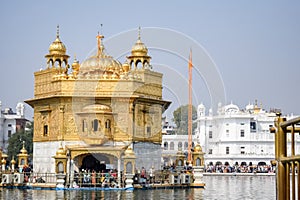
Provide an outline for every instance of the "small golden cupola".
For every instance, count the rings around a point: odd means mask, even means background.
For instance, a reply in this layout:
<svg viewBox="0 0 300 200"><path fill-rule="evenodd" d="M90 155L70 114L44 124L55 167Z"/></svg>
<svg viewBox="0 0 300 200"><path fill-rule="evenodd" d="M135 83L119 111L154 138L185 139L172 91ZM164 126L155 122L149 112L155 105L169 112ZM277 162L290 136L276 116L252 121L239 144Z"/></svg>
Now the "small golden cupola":
<svg viewBox="0 0 300 200"><path fill-rule="evenodd" d="M262 106L260 107L259 108L257 100L255 100L255 104L253 110L254 114L257 114L261 112L262 108Z"/></svg>
<svg viewBox="0 0 300 200"><path fill-rule="evenodd" d="M66 154L66 150L62 147L62 143L61 142L59 148L56 152L56 155L52 157L55 159L55 168L56 173L66 173L67 158Z"/></svg>
<svg viewBox="0 0 300 200"><path fill-rule="evenodd" d="M75 57L73 62L72 65L72 69L73 73L72 74L74 78L76 78L78 74L80 69L80 65L78 59L77 61L76 56L73 57Z"/></svg>
<svg viewBox="0 0 300 200"><path fill-rule="evenodd" d="M198 142L197 144L194 148L194 150L192 154L193 164L195 166L204 166L204 151L203 153L202 148Z"/></svg>
<svg viewBox="0 0 300 200"><path fill-rule="evenodd" d="M135 70L136 69L137 69L139 63L141 63L143 69L149 69L150 65L150 61L151 57L148 54L148 49L145 44L141 41L141 36L140 31L141 33L141 29L139 26L138 34L138 38L136 42L133 46L131 51L131 55L127 57L131 66L133 65Z"/></svg>
<svg viewBox="0 0 300 200"><path fill-rule="evenodd" d="M202 152L202 148L201 148L200 144L197 144L194 149L194 152Z"/></svg>
<svg viewBox="0 0 300 200"><path fill-rule="evenodd" d="M18 155L18 166L19 168L23 168L23 167L28 165L28 158L29 156L26 149L25 148L25 141L23 141L23 144L22 149L21 149L19 154Z"/></svg>
<svg viewBox="0 0 300 200"><path fill-rule="evenodd" d="M60 69L65 68L67 69L68 67L68 60L69 56L66 53L66 48L62 41L60 40L59 35L59 26L57 26L57 32L55 41L49 46L49 55L48 53L45 57L47 60L47 68L53 67L55 66L59 68ZM61 72L66 71L66 70L61 70ZM56 64L57 62L57 66Z"/></svg>

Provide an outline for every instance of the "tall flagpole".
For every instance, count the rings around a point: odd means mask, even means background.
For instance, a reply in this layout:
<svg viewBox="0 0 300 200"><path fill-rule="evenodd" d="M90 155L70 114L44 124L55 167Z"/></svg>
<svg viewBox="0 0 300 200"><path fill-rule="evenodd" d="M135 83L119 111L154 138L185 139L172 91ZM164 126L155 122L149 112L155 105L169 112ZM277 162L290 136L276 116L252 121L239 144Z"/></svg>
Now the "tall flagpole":
<svg viewBox="0 0 300 200"><path fill-rule="evenodd" d="M190 164L192 160L191 154L192 144L192 66L193 68L192 61L192 50L190 49L189 61L188 66L189 77L188 88L189 86L188 94L189 98L188 107L188 160Z"/></svg>

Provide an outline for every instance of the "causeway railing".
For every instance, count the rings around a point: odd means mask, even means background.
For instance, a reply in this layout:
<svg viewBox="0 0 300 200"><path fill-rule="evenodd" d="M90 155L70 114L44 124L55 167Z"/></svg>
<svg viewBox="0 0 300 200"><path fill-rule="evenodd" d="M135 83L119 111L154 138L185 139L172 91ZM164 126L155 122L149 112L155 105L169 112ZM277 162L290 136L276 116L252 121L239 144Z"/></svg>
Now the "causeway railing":
<svg viewBox="0 0 300 200"><path fill-rule="evenodd" d="M300 198L300 178L299 174L300 164L300 155L295 155L295 134L298 133L300 134L300 117L294 118L290 120L286 121L286 118L281 117L279 112L275 121L275 127L270 128L270 132L275 133L275 158L277 166L276 175L276 196L278 200L294 199ZM291 146L290 148L290 152L288 152L288 142Z"/></svg>

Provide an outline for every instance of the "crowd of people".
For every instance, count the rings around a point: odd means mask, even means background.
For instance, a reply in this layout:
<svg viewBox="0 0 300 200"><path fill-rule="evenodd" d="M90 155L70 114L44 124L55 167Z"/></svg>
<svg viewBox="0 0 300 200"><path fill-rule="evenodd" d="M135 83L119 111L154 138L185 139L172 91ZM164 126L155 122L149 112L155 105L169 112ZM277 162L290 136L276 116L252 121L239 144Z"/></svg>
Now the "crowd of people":
<svg viewBox="0 0 300 200"><path fill-rule="evenodd" d="M226 165L209 165L205 167L205 172L210 173L274 173L275 171L275 167L270 165L232 165L234 166Z"/></svg>
<svg viewBox="0 0 300 200"><path fill-rule="evenodd" d="M91 170L82 170L82 172L81 173L75 172L74 175L73 187L75 188L82 187L97 187L110 188L114 188L118 187L117 182L117 170L115 169L113 170L105 170L107 171L102 170L102 172L98 172L98 174L95 170L89 171Z"/></svg>
<svg viewBox="0 0 300 200"><path fill-rule="evenodd" d="M116 169L102 170L101 171L89 170L88 169L84 170L83 169L79 172L75 171L72 184L71 184L73 188L86 187L94 187L113 188L124 187L126 178L122 172L120 172L121 178L121 185L118 185L118 172ZM153 167L147 170L143 167L140 169L136 169L135 174L133 178L133 184L137 184L144 185L155 183L155 177L160 181L167 178L167 176L163 178L161 177L164 173L167 174L176 172L177 174L180 168L180 173L193 173L193 169L192 166L187 164L179 168L174 164L170 166L164 166L162 170L154 171ZM205 166L204 167L204 172L207 173L275 173L275 166L269 165L240 165L236 164L232 166L228 164L210 164ZM42 178L38 178L32 174L31 175L32 169L30 166L25 166L19 170L20 173L24 173L24 182L36 182L41 183L45 182Z"/></svg>

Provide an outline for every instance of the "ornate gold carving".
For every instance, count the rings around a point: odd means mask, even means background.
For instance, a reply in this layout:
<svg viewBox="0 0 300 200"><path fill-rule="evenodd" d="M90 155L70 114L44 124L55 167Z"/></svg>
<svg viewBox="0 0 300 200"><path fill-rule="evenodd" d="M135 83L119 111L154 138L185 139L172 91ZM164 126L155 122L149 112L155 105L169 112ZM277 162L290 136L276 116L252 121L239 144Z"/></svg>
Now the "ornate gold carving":
<svg viewBox="0 0 300 200"><path fill-rule="evenodd" d="M66 147L70 150L71 154L71 159L75 159L76 157L81 155L88 154L98 153L111 155L119 159L123 153L124 151L124 147L119 148L115 147L116 148L106 147L87 147L77 146L73 146L71 147Z"/></svg>
<svg viewBox="0 0 300 200"><path fill-rule="evenodd" d="M70 115L66 121L66 125L65 123L66 129L66 135L69 136L67 135L72 135L77 134L77 126L76 126L74 118L71 116Z"/></svg>
<svg viewBox="0 0 300 200"><path fill-rule="evenodd" d="M46 57L49 65L47 69L35 72L35 78L34 99L27 101L34 109L34 141L56 141L62 139L72 141L83 141L91 145L100 145L107 141L127 141L125 142L145 141L159 143L161 140L161 124L160 120L162 112L162 106L167 108L170 103L162 100L162 74L146 68L151 66L143 66L143 69L134 70L128 65L136 64L141 57L146 62L142 64L149 64L150 59L142 43L138 39L128 63L121 66L119 75L107 73L105 79L104 74L81 74L82 67L88 67L81 64L76 60L73 64L73 72L67 73L68 65L68 57L62 46L62 41L55 41ZM84 113L82 108L92 104L101 104L111 106L111 114L98 112L90 113ZM92 121L97 118L101 123L99 123L99 130L93 132ZM86 132L82 133L82 120L87 119L88 128ZM48 124L49 128L49 136L43 136L43 128L44 124ZM105 127L105 119L111 119L111 126L109 132ZM59 62L59 67L54 67L50 66L54 62ZM116 70L108 66L107 70L112 72ZM53 55L55 51L59 52L59 55ZM125 74L121 75L124 66Z"/></svg>

